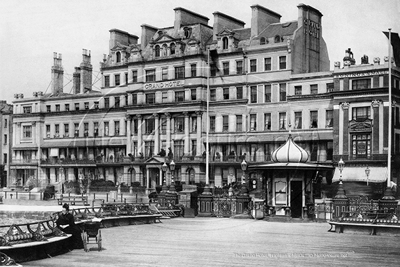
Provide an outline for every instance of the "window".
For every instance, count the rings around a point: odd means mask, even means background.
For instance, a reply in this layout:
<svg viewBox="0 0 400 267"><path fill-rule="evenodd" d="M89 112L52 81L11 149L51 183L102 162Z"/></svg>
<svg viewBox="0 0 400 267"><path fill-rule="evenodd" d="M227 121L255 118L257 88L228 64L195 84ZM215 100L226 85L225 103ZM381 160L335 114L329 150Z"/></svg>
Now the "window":
<svg viewBox="0 0 400 267"><path fill-rule="evenodd" d="M243 62L242 60L238 60L237 62L236 60L236 73L239 74L243 74Z"/></svg>
<svg viewBox="0 0 400 267"><path fill-rule="evenodd" d="M210 89L210 101L216 101L216 89Z"/></svg>
<svg viewBox="0 0 400 267"><path fill-rule="evenodd" d="M318 94L318 84L313 84L311 85L310 86L310 94Z"/></svg>
<svg viewBox="0 0 400 267"><path fill-rule="evenodd" d="M28 125L29 126L23 126L23 138L31 138L32 136L32 126Z"/></svg>
<svg viewBox="0 0 400 267"><path fill-rule="evenodd" d="M108 98L104 98L104 104L105 108L110 108L110 99Z"/></svg>
<svg viewBox="0 0 400 267"><path fill-rule="evenodd" d="M88 137L89 135L89 124L88 123L84 123L84 137Z"/></svg>
<svg viewBox="0 0 400 267"><path fill-rule="evenodd" d="M8 138L7 134L4 134L3 140L4 138L3 142L4 140L4 145L7 145L8 139Z"/></svg>
<svg viewBox="0 0 400 267"><path fill-rule="evenodd" d="M78 111L79 111L79 103L75 103L75 110Z"/></svg>
<svg viewBox="0 0 400 267"><path fill-rule="evenodd" d="M132 103L133 105L137 105L137 94L135 93L133 94L132 95Z"/></svg>
<svg viewBox="0 0 400 267"><path fill-rule="evenodd" d="M160 57L160 46L158 45L156 45L154 49L155 53L155 57Z"/></svg>
<svg viewBox="0 0 400 267"><path fill-rule="evenodd" d="M266 43L266 38L265 37L261 37L260 40L260 45L265 45Z"/></svg>
<svg viewBox="0 0 400 267"><path fill-rule="evenodd" d="M279 113L279 129L281 130L285 130L286 128L286 113L282 112L284 113Z"/></svg>
<svg viewBox="0 0 400 267"><path fill-rule="evenodd" d="M239 99L243 99L243 87L236 87L236 98Z"/></svg>
<svg viewBox="0 0 400 267"><path fill-rule="evenodd" d="M121 62L121 54L122 53L118 52L116 54L116 61L117 63Z"/></svg>
<svg viewBox="0 0 400 267"><path fill-rule="evenodd" d="M175 47L176 47L174 43L173 42L170 46L170 53L171 55L175 54Z"/></svg>
<svg viewBox="0 0 400 267"><path fill-rule="evenodd" d="M65 104L65 111L69 111L70 109L70 105L69 104Z"/></svg>
<svg viewBox="0 0 400 267"><path fill-rule="evenodd" d="M223 88L223 96L224 100L228 100L229 98L229 88Z"/></svg>
<svg viewBox="0 0 400 267"><path fill-rule="evenodd" d="M58 104L55 105L56 109L56 112L60 112L60 105Z"/></svg>
<svg viewBox="0 0 400 267"><path fill-rule="evenodd" d="M99 134L99 123L98 122L94 122L93 125L94 125L93 129L94 127L94 137L97 137Z"/></svg>
<svg viewBox="0 0 400 267"><path fill-rule="evenodd" d="M295 112L294 114L295 118L294 118L295 120L294 123L295 121L294 125L294 129L302 129L302 112Z"/></svg>
<svg viewBox="0 0 400 267"><path fill-rule="evenodd" d="M197 99L197 94L196 89L191 89L191 100L193 101Z"/></svg>
<svg viewBox="0 0 400 267"><path fill-rule="evenodd" d="M371 88L371 79L355 79L357 80L352 80L352 90L357 90Z"/></svg>
<svg viewBox="0 0 400 267"><path fill-rule="evenodd" d="M333 92L334 90L334 83L327 83L326 87L327 85L327 92Z"/></svg>
<svg viewBox="0 0 400 267"><path fill-rule="evenodd" d="M279 84L279 96L280 101L286 101L286 84L282 83L283 84Z"/></svg>
<svg viewBox="0 0 400 267"><path fill-rule="evenodd" d="M162 80L168 80L168 68L162 68Z"/></svg>
<svg viewBox="0 0 400 267"><path fill-rule="evenodd" d="M281 42L281 37L278 35L277 34L274 38L274 42L277 43Z"/></svg>
<svg viewBox="0 0 400 267"><path fill-rule="evenodd" d="M128 73L125 73L125 83L127 86L128 82Z"/></svg>
<svg viewBox="0 0 400 267"><path fill-rule="evenodd" d="M3 153L3 161L4 159L3 163L6 164L7 164L8 160L7 162L8 156L7 158L7 153Z"/></svg>
<svg viewBox="0 0 400 267"><path fill-rule="evenodd" d="M264 116L264 126L265 124L264 129L266 131L271 130L271 113L265 113Z"/></svg>
<svg viewBox="0 0 400 267"><path fill-rule="evenodd" d="M264 69L265 71L269 71L272 70L272 62L270 57L266 58L264 60Z"/></svg>
<svg viewBox="0 0 400 267"><path fill-rule="evenodd" d="M148 158L152 157L154 154L154 141L145 141L145 157Z"/></svg>
<svg viewBox="0 0 400 267"><path fill-rule="evenodd" d="M120 97L115 97L115 102L114 106L115 108L119 108L120 106Z"/></svg>
<svg viewBox="0 0 400 267"><path fill-rule="evenodd" d="M146 94L146 104L154 104L155 102L155 93L150 93Z"/></svg>
<svg viewBox="0 0 400 267"><path fill-rule="evenodd" d="M132 73L132 82L134 83L138 81L138 71L137 70L133 70Z"/></svg>
<svg viewBox="0 0 400 267"><path fill-rule="evenodd" d="M176 91L175 94L175 102L182 102L186 99L184 99L185 95L185 92L183 91Z"/></svg>
<svg viewBox="0 0 400 267"><path fill-rule="evenodd" d="M154 82L156 77L155 73L155 69L150 69L152 70L146 70L146 82Z"/></svg>
<svg viewBox="0 0 400 267"><path fill-rule="evenodd" d="M167 124L167 119L166 117L162 117L161 120L161 134L166 134Z"/></svg>
<svg viewBox="0 0 400 267"><path fill-rule="evenodd" d="M108 136L109 134L109 122L104 122L104 136Z"/></svg>
<svg viewBox="0 0 400 267"><path fill-rule="evenodd" d="M162 101L163 103L167 103L168 101L168 92L162 92Z"/></svg>
<svg viewBox="0 0 400 267"><path fill-rule="evenodd" d="M333 110L326 110L326 128L330 128L333 127Z"/></svg>
<svg viewBox="0 0 400 267"><path fill-rule="evenodd" d="M250 72L256 72L257 70L257 60L255 59L251 59L250 62Z"/></svg>
<svg viewBox="0 0 400 267"><path fill-rule="evenodd" d="M197 118L196 116L192 116L190 117L191 125L191 132L196 132L197 130Z"/></svg>
<svg viewBox="0 0 400 267"><path fill-rule="evenodd" d="M216 76L217 70L217 66L214 64L213 63L210 67L210 76L212 77Z"/></svg>
<svg viewBox="0 0 400 267"><path fill-rule="evenodd" d="M226 115L224 115L223 118L223 131L225 132L229 131L229 117Z"/></svg>
<svg viewBox="0 0 400 267"><path fill-rule="evenodd" d="M79 123L74 123L74 135L75 137L79 137Z"/></svg>
<svg viewBox="0 0 400 267"><path fill-rule="evenodd" d="M183 133L184 131L184 117L176 117L174 118L175 128L174 126L175 130L175 133Z"/></svg>
<svg viewBox="0 0 400 267"><path fill-rule="evenodd" d="M191 77L196 77L197 75L197 68L196 64L192 64L190 65L191 71Z"/></svg>
<svg viewBox="0 0 400 267"><path fill-rule="evenodd" d="M215 116L210 116L210 132L215 132Z"/></svg>
<svg viewBox="0 0 400 267"><path fill-rule="evenodd" d="M84 102L84 106L85 110L88 110L89 108L89 102Z"/></svg>
<svg viewBox="0 0 400 267"><path fill-rule="evenodd" d="M257 127L256 122L256 114L250 114L250 131L255 131L257 130L256 125Z"/></svg>
<svg viewBox="0 0 400 267"><path fill-rule="evenodd" d="M356 107L352 109L352 119L358 121L362 121L366 119L370 119L370 107Z"/></svg>
<svg viewBox="0 0 400 267"><path fill-rule="evenodd" d="M184 66L179 66L181 67L175 67L175 79L181 79L185 78L185 70Z"/></svg>
<svg viewBox="0 0 400 267"><path fill-rule="evenodd" d="M120 84L120 74L115 74L115 86L119 86Z"/></svg>
<svg viewBox="0 0 400 267"><path fill-rule="evenodd" d="M295 95L302 95L302 86L300 85L301 86L296 86L294 87L295 91L295 93L294 91Z"/></svg>
<svg viewBox="0 0 400 267"><path fill-rule="evenodd" d="M52 137L50 136L51 132L51 126L50 125L46 125L46 137L48 138Z"/></svg>
<svg viewBox="0 0 400 267"><path fill-rule="evenodd" d="M149 118L145 120L145 133L148 134L152 134L155 129L155 119L153 118Z"/></svg>
<svg viewBox="0 0 400 267"><path fill-rule="evenodd" d="M51 106L50 105L46 105L46 110L47 112L51 112Z"/></svg>
<svg viewBox="0 0 400 267"><path fill-rule="evenodd" d="M228 49L228 38L227 37L223 37L222 41L223 43L223 49Z"/></svg>
<svg viewBox="0 0 400 267"><path fill-rule="evenodd" d="M23 109L23 113L31 113L32 111L32 107L30 106L24 106Z"/></svg>
<svg viewBox="0 0 400 267"><path fill-rule="evenodd" d="M64 124L64 135L65 137L69 137L69 124Z"/></svg>
<svg viewBox="0 0 400 267"><path fill-rule="evenodd" d="M55 124L55 137L60 137L60 125L59 124Z"/></svg>
<svg viewBox="0 0 400 267"><path fill-rule="evenodd" d="M120 134L120 121L115 121L114 124L114 136L119 136Z"/></svg>
<svg viewBox="0 0 400 267"><path fill-rule="evenodd" d="M318 111L310 111L310 128L318 128Z"/></svg>
<svg viewBox="0 0 400 267"><path fill-rule="evenodd" d="M5 119L4 122L4 128L7 128L8 126L8 119Z"/></svg>
<svg viewBox="0 0 400 267"><path fill-rule="evenodd" d="M223 74L225 75L229 75L229 62L223 62Z"/></svg>
<svg viewBox="0 0 400 267"><path fill-rule="evenodd" d="M370 134L353 134L352 137L352 156L355 158L368 158L371 154L371 138Z"/></svg>
<svg viewBox="0 0 400 267"><path fill-rule="evenodd" d="M251 103L257 103L257 86L252 86L250 87L251 95Z"/></svg>
<svg viewBox="0 0 400 267"><path fill-rule="evenodd" d="M236 131L239 132L243 131L242 124L242 115L236 115Z"/></svg>
<svg viewBox="0 0 400 267"><path fill-rule="evenodd" d="M280 56L279 59L279 68L280 70L285 69L286 69L286 56Z"/></svg>
<svg viewBox="0 0 400 267"><path fill-rule="evenodd" d="M106 76L104 76L104 87L110 87L110 76L108 75Z"/></svg>
<svg viewBox="0 0 400 267"><path fill-rule="evenodd" d="M174 143L174 156L177 158L181 158L184 154L184 141L182 140L175 140ZM176 177L177 179L179 178L177 177Z"/></svg>
<svg viewBox="0 0 400 267"><path fill-rule="evenodd" d="M266 103L271 102L271 86L272 85L268 84L264 86L265 90L265 101Z"/></svg>
<svg viewBox="0 0 400 267"><path fill-rule="evenodd" d="M99 109L99 103L100 102L96 101L94 103L94 109Z"/></svg>

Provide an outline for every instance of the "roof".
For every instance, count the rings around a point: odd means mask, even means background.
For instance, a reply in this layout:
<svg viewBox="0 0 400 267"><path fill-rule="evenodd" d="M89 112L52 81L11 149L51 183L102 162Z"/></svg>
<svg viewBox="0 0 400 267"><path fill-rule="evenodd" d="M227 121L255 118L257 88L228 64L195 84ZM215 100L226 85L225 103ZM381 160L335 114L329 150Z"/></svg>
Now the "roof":
<svg viewBox="0 0 400 267"><path fill-rule="evenodd" d="M298 27L298 22L296 21L289 21L291 22L279 23L273 23L267 26L258 36L258 37L262 37L269 38L274 37L278 35L280 36L284 36L293 35L293 34Z"/></svg>
<svg viewBox="0 0 400 267"><path fill-rule="evenodd" d="M306 151L295 143L291 135L289 135L289 136L285 144L284 144L275 150L272 154L272 159L274 162L289 163L297 163L301 162L304 163L308 161L309 155Z"/></svg>
<svg viewBox="0 0 400 267"><path fill-rule="evenodd" d="M251 28L245 28L241 29L234 29L233 32L235 33L234 37L239 40L245 40L250 38L251 34Z"/></svg>
<svg viewBox="0 0 400 267"><path fill-rule="evenodd" d="M334 169L334 166L330 165L317 164L309 163L265 163L263 164L255 164L249 165L249 169L282 169L286 170L291 169L298 169L325 170L329 170Z"/></svg>

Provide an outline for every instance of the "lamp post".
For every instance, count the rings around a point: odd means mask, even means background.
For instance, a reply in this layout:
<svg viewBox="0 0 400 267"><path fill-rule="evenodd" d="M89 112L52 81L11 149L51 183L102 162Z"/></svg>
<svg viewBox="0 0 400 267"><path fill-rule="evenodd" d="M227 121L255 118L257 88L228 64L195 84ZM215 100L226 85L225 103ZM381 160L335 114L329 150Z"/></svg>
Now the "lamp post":
<svg viewBox="0 0 400 267"><path fill-rule="evenodd" d="M338 167L340 172L340 180L339 184L342 184L342 172L344 168L345 163L344 162L342 158L341 157L338 163Z"/></svg>
<svg viewBox="0 0 400 267"><path fill-rule="evenodd" d="M168 167L166 163L164 161L164 163L161 167L162 170L164 175L163 178L163 180L162 191L166 192L167 191L166 180L166 172L168 169Z"/></svg>
<svg viewBox="0 0 400 267"><path fill-rule="evenodd" d="M370 170L368 164L366 170L365 168L365 173L367 177L367 187L369 184L369 180Z"/></svg>
<svg viewBox="0 0 400 267"><path fill-rule="evenodd" d="M170 191L171 193L175 193L174 177L175 164L173 160L170 163L171 179Z"/></svg>
<svg viewBox="0 0 400 267"><path fill-rule="evenodd" d="M344 162L342 158L341 157L338 163L338 167L340 172L340 177L338 189L336 196L335 194L335 199L347 199L347 195L346 197L345 192L343 187L342 176L342 172L344 168L345 163Z"/></svg>
<svg viewBox="0 0 400 267"><path fill-rule="evenodd" d="M246 161L245 160L244 158L241 164L241 168L243 172L244 180L245 180L243 185L242 186L242 192L243 194L247 194L248 193L246 174L247 169L248 165Z"/></svg>

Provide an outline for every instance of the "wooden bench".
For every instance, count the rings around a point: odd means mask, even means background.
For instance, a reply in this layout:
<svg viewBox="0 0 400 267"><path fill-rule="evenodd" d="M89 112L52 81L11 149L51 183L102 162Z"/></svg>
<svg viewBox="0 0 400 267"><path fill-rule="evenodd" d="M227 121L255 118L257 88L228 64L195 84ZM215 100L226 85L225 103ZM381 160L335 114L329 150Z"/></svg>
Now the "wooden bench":
<svg viewBox="0 0 400 267"><path fill-rule="evenodd" d="M59 205L63 205L65 203L73 205L76 205L76 203L80 203L85 206L88 205L88 197L86 196L80 195L82 196L75 196L67 195L69 196L61 195L60 196L57 200Z"/></svg>

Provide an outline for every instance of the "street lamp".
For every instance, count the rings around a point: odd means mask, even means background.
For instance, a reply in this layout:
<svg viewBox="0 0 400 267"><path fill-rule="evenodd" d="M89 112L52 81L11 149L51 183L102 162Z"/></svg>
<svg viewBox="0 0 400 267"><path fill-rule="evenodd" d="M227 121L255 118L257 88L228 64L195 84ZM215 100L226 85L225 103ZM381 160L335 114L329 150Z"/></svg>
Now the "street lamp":
<svg viewBox="0 0 400 267"><path fill-rule="evenodd" d="M166 172L168 169L168 167L166 163L164 161L164 163L161 167L162 170L164 175L163 178L163 180L162 191L166 192L167 191L166 180Z"/></svg>
<svg viewBox="0 0 400 267"><path fill-rule="evenodd" d="M175 164L173 160L170 163L171 179L170 193L171 192L175 192L174 177Z"/></svg>
<svg viewBox="0 0 400 267"><path fill-rule="evenodd" d="M365 168L365 173L367 177L367 187L369 183L369 179L370 171L368 164L366 170Z"/></svg>
<svg viewBox="0 0 400 267"><path fill-rule="evenodd" d="M342 184L342 172L344 168L345 163L344 162L342 158L341 157L338 163L338 167L340 172L340 184Z"/></svg>
<svg viewBox="0 0 400 267"><path fill-rule="evenodd" d="M248 193L247 186L246 176L246 172L248 165L244 158L241 164L241 168L243 172L244 180L245 180L241 190L244 195L246 195Z"/></svg>

